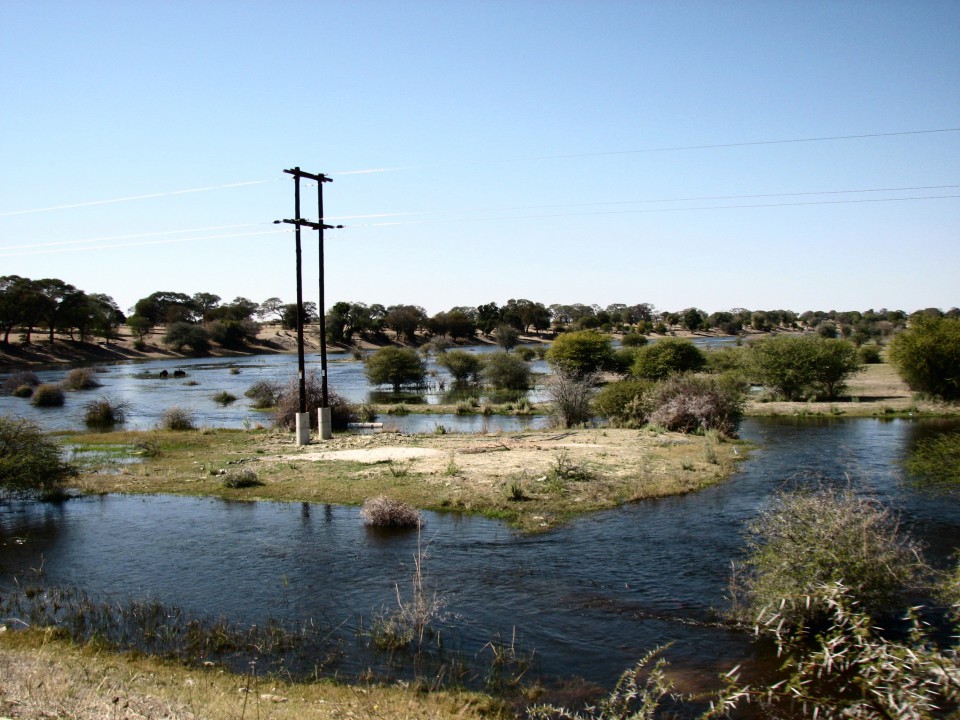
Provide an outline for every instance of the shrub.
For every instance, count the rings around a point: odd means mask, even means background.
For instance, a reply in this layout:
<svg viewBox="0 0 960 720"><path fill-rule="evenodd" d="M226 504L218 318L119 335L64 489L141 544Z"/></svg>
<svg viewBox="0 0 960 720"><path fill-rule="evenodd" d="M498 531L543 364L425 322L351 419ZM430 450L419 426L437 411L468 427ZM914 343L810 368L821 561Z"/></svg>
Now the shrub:
<svg viewBox="0 0 960 720"><path fill-rule="evenodd" d="M274 425L289 430L295 429L296 424L296 416L299 412L299 379L293 376L277 397ZM331 424L333 430L345 430L350 422L357 422L357 415L354 406L332 389L328 387L328 405L331 411ZM314 370L308 371L305 378L306 400L306 407L311 428L317 430L319 425L318 411L322 404L322 388L321 379Z"/></svg>
<svg viewBox="0 0 960 720"><path fill-rule="evenodd" d="M516 349L516 355L526 362L531 362L536 356L536 351L530 347L524 346Z"/></svg>
<svg viewBox="0 0 960 720"><path fill-rule="evenodd" d="M850 490L818 489L779 494L748 528L747 555L742 567L745 573L735 584L738 599L752 618L767 607L782 603L781 615L787 625L796 626L820 620L825 608L806 605L803 597L816 594L824 585L843 582L866 613L887 615L901 608L907 592L916 587L922 577L923 567L917 544L900 531L894 514L876 500L858 497Z"/></svg>
<svg viewBox="0 0 960 720"><path fill-rule="evenodd" d="M83 390L96 388L101 386L101 383L97 380L93 371L87 368L76 368L69 372L62 384L66 389L73 390Z"/></svg>
<svg viewBox="0 0 960 720"><path fill-rule="evenodd" d="M758 380L787 399L794 401L806 398L819 398L834 399L844 388L848 379L862 369L856 347L848 341L825 338L813 334L799 337L781 336L766 338L755 343L751 350L752 371Z"/></svg>
<svg viewBox="0 0 960 720"><path fill-rule="evenodd" d="M621 340L621 345L624 347L642 347L649 343L649 339L644 335L637 332L631 332L624 335Z"/></svg>
<svg viewBox="0 0 960 720"><path fill-rule="evenodd" d="M609 369L614 372L624 375L629 374L635 362L640 349L639 347L624 347L613 350L613 355Z"/></svg>
<svg viewBox="0 0 960 720"><path fill-rule="evenodd" d="M359 514L367 525L377 527L418 528L422 526L424 521L416 509L405 503L382 496L366 499Z"/></svg>
<svg viewBox="0 0 960 720"><path fill-rule="evenodd" d="M423 386L426 376L426 368L423 360L414 349L389 346L380 349L365 359L365 372L370 382L374 384L391 384L395 393L403 386Z"/></svg>
<svg viewBox="0 0 960 720"><path fill-rule="evenodd" d="M911 327L894 337L889 348L889 359L911 389L947 400L960 400L960 318L933 318L920 316L913 320Z"/></svg>
<svg viewBox="0 0 960 720"><path fill-rule="evenodd" d="M635 377L656 380L662 380L672 374L687 372L696 372L703 368L706 362L704 354L689 340L674 338L665 338L639 349L631 371Z"/></svg>
<svg viewBox="0 0 960 720"><path fill-rule="evenodd" d="M904 461L904 465L920 484L954 488L960 488L960 432L952 432L920 440L909 455Z"/></svg>
<svg viewBox="0 0 960 720"><path fill-rule="evenodd" d="M76 468L63 460L61 450L56 443L45 438L36 424L26 419L0 416L0 489L13 496L38 496L42 498L58 497L67 479L77 475Z"/></svg>
<svg viewBox="0 0 960 720"><path fill-rule="evenodd" d="M35 407L56 407L63 406L65 401L65 395L61 386L56 384L41 384L36 389L33 394L31 402Z"/></svg>
<svg viewBox="0 0 960 720"><path fill-rule="evenodd" d="M39 378L34 372L28 371L21 371L13 373L6 377L0 386L0 395L7 395L14 394L16 390L24 386L34 388L40 384Z"/></svg>
<svg viewBox="0 0 960 720"><path fill-rule="evenodd" d="M593 404L595 413L606 418L610 425L617 427L640 427L646 423L646 416L643 409L642 397L653 385L651 380L629 379L610 383L599 390L595 397Z"/></svg>
<svg viewBox="0 0 960 720"><path fill-rule="evenodd" d="M735 384L715 377L700 377L692 375L673 376L656 385L643 397L642 404L649 423L674 431L693 433L715 430L729 437L735 437L743 414L745 399L742 389Z"/></svg>
<svg viewBox="0 0 960 720"><path fill-rule="evenodd" d="M613 350L610 336L591 330L585 330L561 334L553 342L545 356L549 363L557 370L570 375L582 377L611 367L613 363Z"/></svg>
<svg viewBox="0 0 960 720"><path fill-rule="evenodd" d="M881 349L879 345L875 343L861 345L858 350L860 362L863 364L877 364L881 363Z"/></svg>
<svg viewBox="0 0 960 720"><path fill-rule="evenodd" d="M484 381L489 385L498 389L525 391L529 389L531 382L529 366L519 358L506 352L496 352L488 355L485 359L481 375Z"/></svg>
<svg viewBox="0 0 960 720"><path fill-rule="evenodd" d="M123 401L116 401L104 397L88 402L84 407L84 422L88 427L105 428L124 423L129 405Z"/></svg>
<svg viewBox="0 0 960 720"><path fill-rule="evenodd" d="M553 404L555 417L561 426L569 428L589 422L592 416L591 411L591 400L595 391L594 387L597 381L597 374L590 374L580 375L560 369L549 380L546 387L547 394Z"/></svg>
<svg viewBox="0 0 960 720"><path fill-rule="evenodd" d="M20 398L29 398L33 395L34 391L33 386L25 384L18 387L13 391L12 396Z"/></svg>
<svg viewBox="0 0 960 720"><path fill-rule="evenodd" d="M264 485L259 479L256 472L249 468L242 469L230 472L225 475L222 481L224 487L232 489L239 489Z"/></svg>
<svg viewBox="0 0 960 720"><path fill-rule="evenodd" d="M236 401L237 397L231 393L226 391L220 391L213 396L213 400L219 404L224 406L232 403Z"/></svg>
<svg viewBox="0 0 960 720"><path fill-rule="evenodd" d="M483 363L477 354L463 350L452 350L444 353L437 359L437 364L447 370L456 382L477 381Z"/></svg>
<svg viewBox="0 0 960 720"><path fill-rule="evenodd" d="M191 410L175 406L165 410L161 416L160 423L161 428L173 431L187 431L196 429L194 417Z"/></svg>
<svg viewBox="0 0 960 720"><path fill-rule="evenodd" d="M275 406L281 393L281 388L279 384L271 381L262 380L255 383L245 392L245 396L253 400L253 407L260 409L270 408Z"/></svg>

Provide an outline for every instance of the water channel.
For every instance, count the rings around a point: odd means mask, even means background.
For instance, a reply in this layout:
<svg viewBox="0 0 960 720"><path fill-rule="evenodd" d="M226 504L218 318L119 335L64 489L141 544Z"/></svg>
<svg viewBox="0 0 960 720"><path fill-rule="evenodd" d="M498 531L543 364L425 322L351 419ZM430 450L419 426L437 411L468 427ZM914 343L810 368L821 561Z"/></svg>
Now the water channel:
<svg viewBox="0 0 960 720"><path fill-rule="evenodd" d="M942 568L960 545L960 499L919 490L906 482L898 463L922 435L960 429L957 420L775 419L745 420L741 434L758 448L729 482L691 495L645 502L585 517L544 535L522 536L492 520L428 513L424 532L427 584L446 600L448 635L467 656L477 656L494 637L515 638L523 648L535 651L536 671L546 677L580 677L607 687L645 651L672 641L666 656L694 685L753 657L751 638L713 621L722 608L730 564L743 550L743 526L782 488L804 483L840 483L889 503L901 513L903 526L926 543L929 562ZM396 586L407 593L417 546L417 533L381 533L365 528L353 507L272 503L233 503L203 498L108 496L83 498L58 505L28 503L0 506L0 594L42 568L46 585L77 587L106 598L148 597L248 623L262 623L269 617L324 621L350 641L363 619L396 606Z"/></svg>

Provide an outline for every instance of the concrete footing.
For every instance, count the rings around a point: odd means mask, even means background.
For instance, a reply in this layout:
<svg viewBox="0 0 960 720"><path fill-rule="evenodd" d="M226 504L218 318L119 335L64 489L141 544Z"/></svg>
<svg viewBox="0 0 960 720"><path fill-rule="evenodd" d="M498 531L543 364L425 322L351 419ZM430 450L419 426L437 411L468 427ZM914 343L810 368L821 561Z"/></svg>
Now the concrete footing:
<svg viewBox="0 0 960 720"><path fill-rule="evenodd" d="M332 421L331 408L327 407L318 409L319 433L320 440L328 440L332 438Z"/></svg>
<svg viewBox="0 0 960 720"><path fill-rule="evenodd" d="M295 417L296 421L296 445L300 446L310 444L310 430L309 413L297 413Z"/></svg>

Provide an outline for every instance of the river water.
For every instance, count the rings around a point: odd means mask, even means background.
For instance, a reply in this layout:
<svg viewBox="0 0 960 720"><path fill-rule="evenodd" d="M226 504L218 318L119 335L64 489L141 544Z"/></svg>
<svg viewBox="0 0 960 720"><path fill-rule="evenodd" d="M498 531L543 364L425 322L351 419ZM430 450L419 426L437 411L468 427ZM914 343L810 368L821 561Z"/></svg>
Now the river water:
<svg viewBox="0 0 960 720"><path fill-rule="evenodd" d="M743 528L779 489L797 484L840 483L888 502L902 514L902 526L927 543L930 563L942 567L960 546L960 500L955 496L931 495L904 482L898 463L922 435L960 429L956 421L853 419L773 419L746 419L741 435L759 447L729 482L694 494L644 502L588 516L540 536L521 536L496 521L427 513L424 533L426 585L445 600L447 634L468 657L482 653L485 644L499 635L535 652L536 669L546 677L580 677L607 687L644 652L671 641L666 657L694 685L753 657L751 638L713 621L724 606L730 563L743 552ZM381 533L364 527L357 508L289 503L234 503L206 498L107 496L82 498L59 505L28 503L0 506L0 592L26 582L42 567L46 585L74 586L106 598L148 597L180 605L195 613L222 614L242 622L261 623L268 617L323 620L348 639L373 615L396 607L396 586L407 596L418 542L416 533Z"/></svg>

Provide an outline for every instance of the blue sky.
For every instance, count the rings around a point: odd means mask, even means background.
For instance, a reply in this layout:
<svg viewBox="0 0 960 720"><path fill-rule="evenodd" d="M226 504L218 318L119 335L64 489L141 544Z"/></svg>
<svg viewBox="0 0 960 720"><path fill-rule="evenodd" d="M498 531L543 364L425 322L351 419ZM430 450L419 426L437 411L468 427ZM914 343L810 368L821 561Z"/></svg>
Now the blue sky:
<svg viewBox="0 0 960 720"><path fill-rule="evenodd" d="M0 0L0 274L60 278L89 292L107 292L123 309L156 290L294 300L293 232L271 221L293 216L293 181L281 170L295 166L334 177L323 189L327 221L348 226L326 234L327 300L422 304L429 312L519 297L550 303L651 303L660 309L840 309L950 307L960 304L960 10L959 2L612 2L355 2ZM317 299L317 237L304 232L305 299ZM303 185L303 216L316 219L315 186Z"/></svg>

